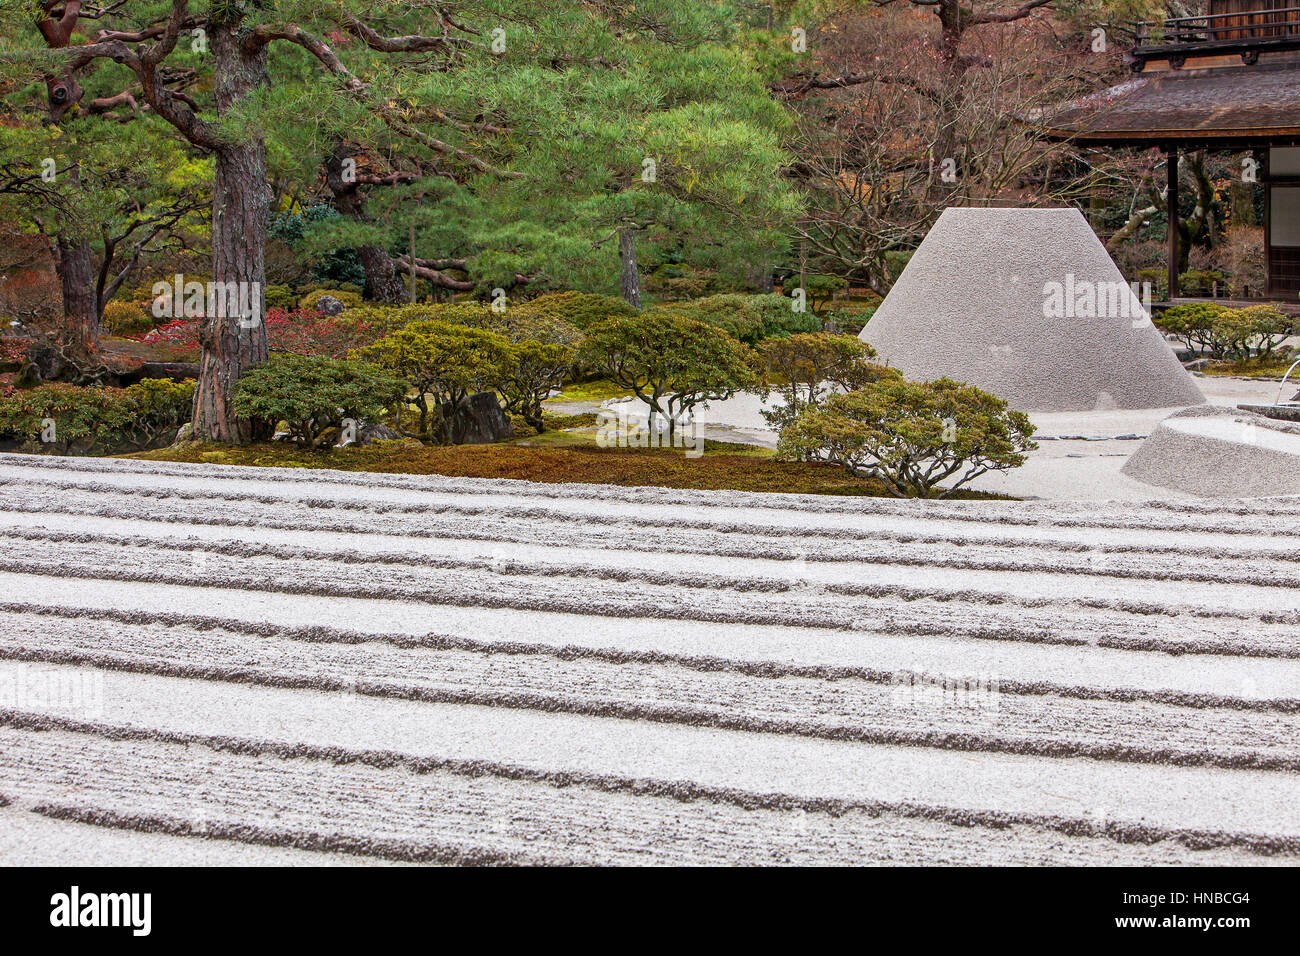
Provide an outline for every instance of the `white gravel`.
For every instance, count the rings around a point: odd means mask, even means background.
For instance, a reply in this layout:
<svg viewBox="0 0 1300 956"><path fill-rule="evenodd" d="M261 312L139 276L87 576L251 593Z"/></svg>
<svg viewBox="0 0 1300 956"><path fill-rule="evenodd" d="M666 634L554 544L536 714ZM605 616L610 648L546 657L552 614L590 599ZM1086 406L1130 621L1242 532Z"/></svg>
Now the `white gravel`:
<svg viewBox="0 0 1300 956"><path fill-rule="evenodd" d="M88 832L85 860L139 860L146 830L165 858L201 862L261 853L433 863L663 862L1182 863L1292 861L1300 852L1300 501L1090 504L916 503L186 466L0 457L0 803L0 848L49 846L52 859L76 844L67 834ZM75 674L102 691L97 708L13 692L34 675L58 688Z"/></svg>
<svg viewBox="0 0 1300 956"><path fill-rule="evenodd" d="M1044 778L1041 758L823 740L514 709L382 699L355 695L253 687L108 671L104 676L105 723L186 735L210 735L355 752L380 752L471 763L499 763L534 771L593 775L627 781L650 780L759 794L777 793L808 801L821 799L870 805L911 803L952 809L1051 817L1104 807L1110 819L1169 830L1272 834L1300 841L1300 775L1259 771L1157 766L1077 758L1054 760L1051 778ZM0 660L0 681L17 675L17 664ZM46 665L53 673L73 675L85 669Z"/></svg>
<svg viewBox="0 0 1300 956"><path fill-rule="evenodd" d="M396 865L386 860L362 856L329 854L222 839L197 839L125 828L117 830L94 824L57 819L15 807L0 809L0 866L11 867L153 867L186 866L270 867Z"/></svg>

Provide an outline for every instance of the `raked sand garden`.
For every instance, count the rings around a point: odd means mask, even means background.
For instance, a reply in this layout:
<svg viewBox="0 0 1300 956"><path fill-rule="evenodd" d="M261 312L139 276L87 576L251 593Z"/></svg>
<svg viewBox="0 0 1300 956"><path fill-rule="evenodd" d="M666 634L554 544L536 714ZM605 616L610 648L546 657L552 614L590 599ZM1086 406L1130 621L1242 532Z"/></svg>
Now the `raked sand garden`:
<svg viewBox="0 0 1300 956"><path fill-rule="evenodd" d="M926 502L706 492L4 455L0 629L0 861L102 860L200 863L952 863L1293 864L1300 853L1300 575L1297 500L1100 502Z"/></svg>

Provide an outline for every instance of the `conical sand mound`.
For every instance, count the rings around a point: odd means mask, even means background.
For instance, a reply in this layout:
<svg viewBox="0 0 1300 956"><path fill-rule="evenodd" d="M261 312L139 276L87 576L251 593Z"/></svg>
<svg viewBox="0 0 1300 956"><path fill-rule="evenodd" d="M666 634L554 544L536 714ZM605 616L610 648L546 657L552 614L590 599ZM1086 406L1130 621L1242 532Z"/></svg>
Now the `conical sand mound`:
<svg viewBox="0 0 1300 956"><path fill-rule="evenodd" d="M1044 412L1181 407L1204 403L1204 396L1153 325L1083 216L1075 209L1017 209L949 208L941 216L860 336L910 379L929 380L945 376L990 390L1019 410Z"/></svg>

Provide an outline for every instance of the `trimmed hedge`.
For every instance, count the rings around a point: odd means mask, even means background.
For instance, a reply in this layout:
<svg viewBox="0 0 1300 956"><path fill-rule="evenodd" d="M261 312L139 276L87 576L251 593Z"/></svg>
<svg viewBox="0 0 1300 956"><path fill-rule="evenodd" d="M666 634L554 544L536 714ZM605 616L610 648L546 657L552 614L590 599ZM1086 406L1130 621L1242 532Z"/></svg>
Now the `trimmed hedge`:
<svg viewBox="0 0 1300 956"><path fill-rule="evenodd" d="M191 418L195 382L179 383L163 379L147 379L126 388L84 387L55 383L16 392L0 401L0 438L21 443L26 450L62 454L110 454L147 449L170 443L179 428Z"/></svg>
<svg viewBox="0 0 1300 956"><path fill-rule="evenodd" d="M122 336L131 336L149 331L157 325L158 321L142 303L115 299L105 303L101 317L101 327L111 335Z"/></svg>
<svg viewBox="0 0 1300 956"><path fill-rule="evenodd" d="M235 384L233 406L237 415L274 426L283 421L294 443L310 449L337 437L347 419L357 422L375 420L400 401L406 390L406 383L383 373L375 366L325 357L283 354L272 356L269 361L246 372Z"/></svg>
<svg viewBox="0 0 1300 956"><path fill-rule="evenodd" d="M508 308L506 314L515 314L537 319L558 321L582 331L612 319L636 314L636 310L622 299L608 295L570 291L545 294Z"/></svg>
<svg viewBox="0 0 1300 956"><path fill-rule="evenodd" d="M319 289L308 293L301 298L298 303L299 308L305 311L317 311L319 300L327 295L337 299L348 309L360 307L364 304L361 294L341 289Z"/></svg>
<svg viewBox="0 0 1300 956"><path fill-rule="evenodd" d="M990 471L1005 471L1022 465L1037 445L1030 440L1035 429L1026 414L1009 409L1005 401L976 387L943 378L922 384L889 377L848 393L832 395L821 404L804 408L796 420L782 429L777 450L786 459L827 461L840 466L849 474L878 478L895 497L948 497L964 485Z"/></svg>
<svg viewBox="0 0 1300 956"><path fill-rule="evenodd" d="M774 294L756 295L729 293L665 306L653 311L683 316L720 328L739 341L752 345L764 339L821 331L821 322L810 307L804 312L795 312L793 299Z"/></svg>
<svg viewBox="0 0 1300 956"><path fill-rule="evenodd" d="M1248 358L1254 355L1270 357L1286 338L1300 331L1300 319L1282 312L1272 305L1263 304L1239 309L1231 309L1208 303L1189 303L1167 309L1152 320L1161 331L1173 336L1195 351L1205 351L1212 359Z"/></svg>

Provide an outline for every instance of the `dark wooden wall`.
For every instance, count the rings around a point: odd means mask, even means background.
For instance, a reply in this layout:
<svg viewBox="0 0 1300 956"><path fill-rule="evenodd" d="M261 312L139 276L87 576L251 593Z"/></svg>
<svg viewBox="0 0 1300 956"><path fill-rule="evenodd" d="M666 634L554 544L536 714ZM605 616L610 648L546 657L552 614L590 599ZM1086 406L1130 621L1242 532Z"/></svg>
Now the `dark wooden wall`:
<svg viewBox="0 0 1300 956"><path fill-rule="evenodd" d="M1276 11L1300 6L1300 0L1209 0L1208 14L1241 14L1222 21L1215 21L1216 30L1212 39L1273 38L1297 34L1297 28L1284 26L1287 20L1296 20L1300 14L1287 15Z"/></svg>

